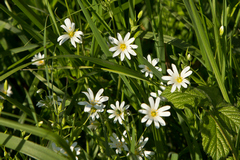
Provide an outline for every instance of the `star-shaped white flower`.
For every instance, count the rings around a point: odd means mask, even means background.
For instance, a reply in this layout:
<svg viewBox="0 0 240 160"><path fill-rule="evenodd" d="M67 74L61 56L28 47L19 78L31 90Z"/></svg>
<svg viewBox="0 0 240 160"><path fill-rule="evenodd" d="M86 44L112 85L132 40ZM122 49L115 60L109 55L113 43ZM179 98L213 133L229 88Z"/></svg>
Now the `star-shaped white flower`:
<svg viewBox="0 0 240 160"><path fill-rule="evenodd" d="M125 105L125 101L122 101L122 102L119 107L119 101L116 101L116 106L113 104L112 104L109 106L113 109L112 110L110 109L106 111L111 114L109 117L110 119L114 118L114 122L115 124L117 120L122 126L122 120L124 120L124 111L128 109L129 107L129 105L123 106Z"/></svg>
<svg viewBox="0 0 240 160"><path fill-rule="evenodd" d="M98 112L103 112L104 110L105 105L103 105L103 101L104 102L108 101L109 97L105 96L101 96L101 95L104 91L104 89L103 88L98 91L95 97L94 96L93 91L89 88L88 87L88 92L81 92L84 93L86 95L89 101L89 102L86 101L78 102L79 105L85 105L84 112L89 112L91 115L90 116L94 122L95 118L99 119L97 118L99 118Z"/></svg>
<svg viewBox="0 0 240 160"><path fill-rule="evenodd" d="M7 86L8 86L6 91L4 88L4 83L2 84L0 84L0 92L4 93L5 95L10 96L12 94L13 94L11 90L12 87L8 84ZM6 99L4 97L0 96L0 99Z"/></svg>
<svg viewBox="0 0 240 160"><path fill-rule="evenodd" d="M116 154L120 154L122 153L122 149L126 151L130 151L129 150L125 142L124 136L123 138L122 136L121 141L115 133L113 133L111 137L110 136L110 140L113 142L109 142L110 147L112 148L116 148Z"/></svg>
<svg viewBox="0 0 240 160"><path fill-rule="evenodd" d="M167 101L167 99L164 97L160 95L162 94L162 91L160 90L157 91L157 93L153 92L150 93L150 95L155 98L159 97L161 99L161 101ZM164 87L165 88L165 87ZM165 90L165 89L164 90Z"/></svg>
<svg viewBox="0 0 240 160"><path fill-rule="evenodd" d="M75 31L75 23L71 23L71 20L68 18L67 17L64 21L65 25L61 25L61 26L66 32L67 33L58 37L57 42L59 42L59 45L61 45L66 41L69 39L70 39L72 45L76 48L76 43L74 42L81 43L82 43L82 37L80 36L84 36L83 32L81 31Z"/></svg>
<svg viewBox="0 0 240 160"><path fill-rule="evenodd" d="M151 79L153 77L153 73L147 65L139 65L139 68L144 68L140 71L143 73L145 72L145 77L149 77L147 76L149 75ZM154 66L158 71L162 71L162 69L156 66L159 61L159 60L160 59L156 58L152 60L151 61L151 56L148 54L147 58L148 62Z"/></svg>
<svg viewBox="0 0 240 160"><path fill-rule="evenodd" d="M36 54L34 57L33 57L31 61L35 63L32 63L32 65L41 66L39 65L44 65L44 60L40 60L38 59L43 59L44 57L44 53L42 56L41 53ZM37 62L34 62L35 61Z"/></svg>
<svg viewBox="0 0 240 160"><path fill-rule="evenodd" d="M76 147L77 143L78 142L74 142L70 147L70 149L73 153L75 149L75 153L76 155L75 160L78 160L78 157L76 156L80 155L80 147ZM53 141L52 146L53 151L58 152L56 153L61 153L67 156L68 155L66 151L60 147L57 147L55 143ZM67 140L66 141L69 145L69 141Z"/></svg>
<svg viewBox="0 0 240 160"><path fill-rule="evenodd" d="M109 51L114 52L113 57L115 57L119 55L120 53L120 57L121 61L123 61L125 56L130 60L131 59L130 54L134 56L136 56L137 55L133 49L135 49L139 46L132 44L131 46L131 43L136 39L134 38L130 38L130 33L128 32L124 38L123 40L122 37L119 33L117 33L118 41L117 39L112 37L110 38L116 46L110 48Z"/></svg>
<svg viewBox="0 0 240 160"><path fill-rule="evenodd" d="M144 148L144 147L148 141L149 139L147 136L144 140L144 138L142 135L137 145L137 148L135 150L135 155L137 156L138 160L143 160L144 156L145 157L148 159L150 159L153 154L154 156L154 152L150 151L146 151Z"/></svg>
<svg viewBox="0 0 240 160"><path fill-rule="evenodd" d="M170 112L168 111L166 111L170 109L170 106L165 106L158 108L160 103L160 99L161 98L157 97L155 103L153 97L149 97L150 108L147 104L144 103L140 106L144 109L140 109L139 112L143 114L147 114L142 118L141 122L143 123L147 122L146 123L147 128L149 126L154 122L155 127L158 128L159 128L161 124L161 126L165 126L166 124L162 117L168 117L170 116Z"/></svg>
<svg viewBox="0 0 240 160"><path fill-rule="evenodd" d="M41 100L35 105L38 107L46 107L44 106L49 107L55 104L55 105L60 106L60 104L61 104L63 100L58 96L54 96L50 95L52 96L46 96L45 99L47 100Z"/></svg>
<svg viewBox="0 0 240 160"><path fill-rule="evenodd" d="M187 84L191 84L190 83L187 79L184 79L192 74L192 73L191 69L189 72L190 67L188 66L183 69L180 75L179 74L177 69L175 65L176 64L172 64L172 66L173 72L171 69L167 69L167 71L170 76L162 76L163 81L164 80L165 80L169 81L167 83L169 86L169 84L173 84L171 90L171 92L174 92L177 87L179 91L181 87L182 86L184 86L182 87L187 88Z"/></svg>

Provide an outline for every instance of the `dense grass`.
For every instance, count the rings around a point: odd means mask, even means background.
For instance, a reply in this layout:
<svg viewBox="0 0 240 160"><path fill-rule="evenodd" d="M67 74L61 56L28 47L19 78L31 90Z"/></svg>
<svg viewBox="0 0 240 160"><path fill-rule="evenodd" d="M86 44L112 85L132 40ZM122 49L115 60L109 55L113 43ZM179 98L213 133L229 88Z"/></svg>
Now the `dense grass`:
<svg viewBox="0 0 240 160"><path fill-rule="evenodd" d="M51 0L6 0L0 3L0 58L1 62L0 69L1 95L0 104L0 157L4 159L69 159L101 159L139 159L139 155L145 151L152 151L151 159L191 159L195 160L206 159L239 159L239 140L240 118L239 104L240 90L240 42L239 38L240 24L240 2L236 0L227 1L205 0L190 1L186 0L132 0L128 1L122 0ZM171 116L162 117L167 124L158 128L153 124L147 127L145 122L140 122L144 116L141 112L142 104L149 104L149 96L162 90L160 106L171 106L170 110ZM118 38L118 33L123 37L129 32L135 39L131 44L139 46L134 51L136 56L131 55L131 60L126 57L121 61L120 56L113 57L114 53L108 50L117 44L112 43L112 38ZM168 75L167 69L173 69L171 64L175 64L179 73L189 65L192 74L186 78L191 82L186 88L176 89L172 94L171 90L172 86L161 78ZM90 87L95 96L100 89L104 89L103 95L110 98L102 104L106 105L99 114L99 118L93 121L91 116L97 108L92 107L90 114L86 112L84 104L79 106L79 102L88 101L85 93ZM68 17L74 23L77 31L83 31L82 43L77 43L75 48L69 40L60 45L57 39L66 32L61 26ZM112 104L116 105L116 101L123 102L130 107L124 111L124 120L121 124L110 119L108 111ZM120 138L124 137L128 150L122 149L122 154L117 154L114 148L110 145L114 133ZM43 59L44 65L34 65L33 57L40 52L44 57L38 63ZM152 71L153 77L146 77L138 65L145 65L147 69ZM158 57L157 69L146 59L149 54L152 60ZM75 141L80 149L80 155L69 148ZM141 136L149 138L148 142L141 148ZM65 155L56 150L61 148L65 150ZM12 94L6 95L10 85ZM54 143L58 148L54 150Z"/></svg>

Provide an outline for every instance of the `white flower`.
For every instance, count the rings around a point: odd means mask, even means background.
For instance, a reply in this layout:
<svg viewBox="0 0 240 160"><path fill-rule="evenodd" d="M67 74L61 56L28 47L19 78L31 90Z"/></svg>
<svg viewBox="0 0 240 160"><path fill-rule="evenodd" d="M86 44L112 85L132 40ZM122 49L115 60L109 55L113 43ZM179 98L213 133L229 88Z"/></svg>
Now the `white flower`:
<svg viewBox="0 0 240 160"><path fill-rule="evenodd" d="M160 124L163 126L167 125L166 124L162 117L168 117L170 116L170 112L166 110L169 110L170 108L170 106L165 106L158 108L159 107L160 99L161 98L157 97L155 103L153 97L149 97L150 108L147 104L144 103L140 106L144 109L140 109L139 112L143 114L147 114L142 118L141 122L143 123L146 122L146 125L147 127L151 125L152 122L154 122L155 127L158 128L160 127L159 123Z"/></svg>
<svg viewBox="0 0 240 160"><path fill-rule="evenodd" d="M38 59L43 59L44 57L44 53L42 56L41 53L36 54L34 57L33 57L31 61L34 62L32 61L37 61L31 64L33 65L40 66L40 65L44 65L44 60L40 60Z"/></svg>
<svg viewBox="0 0 240 160"><path fill-rule="evenodd" d="M114 123L116 123L117 119L118 121L122 126L122 120L124 120L124 111L128 109L129 107L129 105L123 106L125 105L125 101L123 101L120 105L119 107L119 101L116 101L116 106L112 104L109 106L114 110L109 109L111 110L107 110L107 112L111 114L109 117L110 119L114 118Z"/></svg>
<svg viewBox="0 0 240 160"><path fill-rule="evenodd" d="M128 147L126 145L124 137L120 138L122 139L120 140L115 133L113 133L111 137L110 136L110 140L113 141L109 143L110 147L112 148L116 148L116 154L120 154L122 153L122 149L126 151L129 151Z"/></svg>
<svg viewBox="0 0 240 160"><path fill-rule="evenodd" d="M184 79L192 74L192 73L191 69L189 72L190 67L188 66L183 69L180 75L179 74L177 69L175 65L176 64L172 64L172 66L173 72L171 69L167 69L167 71L170 76L163 76L162 79L164 80L168 80L167 84L170 85L168 84L173 84L171 91L172 92L174 92L177 87L179 91L182 85L183 87L186 88L187 88L187 84L191 84L190 83L187 79Z"/></svg>
<svg viewBox="0 0 240 160"><path fill-rule="evenodd" d="M86 127L90 130L96 130L99 125L100 127L100 123L97 121L90 120L89 123L91 124Z"/></svg>
<svg viewBox="0 0 240 160"><path fill-rule="evenodd" d="M75 153L76 155L75 160L79 160L78 159L77 155L80 155L80 147L76 147L77 143L78 142L74 142L70 147L70 149L73 153L75 149ZM59 152L67 156L68 155L66 151L62 148L61 147L57 147L55 143L53 141L52 146L53 151L57 152L58 154ZM69 145L69 141L67 140L66 141Z"/></svg>
<svg viewBox="0 0 240 160"><path fill-rule="evenodd" d="M144 147L147 142L148 142L149 138L147 136L144 140L144 138L142 135L137 145L137 148L135 150L135 155L137 156L138 160L143 160L144 156L145 157L148 159L150 159L153 154L154 156L154 152L150 151L148 151L144 150Z"/></svg>
<svg viewBox="0 0 240 160"><path fill-rule="evenodd" d="M57 42L59 42L59 45L61 45L66 41L69 39L70 39L72 45L76 48L76 43L74 42L81 43L82 43L82 37L80 37L84 35L82 31L75 31L75 23L71 23L71 20L68 18L67 17L64 21L65 25L61 25L61 26L66 32L67 33L58 37Z"/></svg>
<svg viewBox="0 0 240 160"><path fill-rule="evenodd" d="M77 103L80 105L85 105L84 112L89 112L91 115L90 116L94 122L96 116L97 120L99 117L98 112L103 112L104 110L105 105L103 105L103 101L104 102L108 101L109 97L105 96L101 96L101 94L102 94L104 90L103 88L98 91L95 97L94 96L94 95L91 89L89 88L88 87L88 92L81 92L84 93L86 95L89 101L89 102L84 101L80 102Z"/></svg>
<svg viewBox="0 0 240 160"><path fill-rule="evenodd" d="M150 93L151 96L155 98L159 97L161 100L162 101L167 101L167 99L165 97L161 96L162 92L161 90L157 90L159 91L157 93L153 92Z"/></svg>
<svg viewBox="0 0 240 160"><path fill-rule="evenodd" d="M13 88L9 85L6 86L8 86L6 91L4 88L4 83L2 84L0 84L0 92L4 93L5 95L10 96L12 93L11 88ZM0 96L0 99L6 99L4 97Z"/></svg>
<svg viewBox="0 0 240 160"><path fill-rule="evenodd" d="M151 79L153 77L153 73L149 68L147 65L139 65L139 68L144 68L140 71L143 73L145 72L145 77L149 77L147 76L149 75ZM156 58L152 60L151 61L151 56L148 54L147 58L148 62L154 66L158 71L162 71L162 69L156 66L159 61L159 60L160 59Z"/></svg>
<svg viewBox="0 0 240 160"><path fill-rule="evenodd" d="M137 55L133 49L135 49L139 46L135 45L131 45L131 43L136 39L134 38L130 38L130 33L128 32L124 38L123 40L122 37L119 33L117 33L118 41L116 38L110 37L109 39L113 41L113 43L117 45L118 46L111 47L109 50L109 51L114 52L113 57L115 57L119 55L120 54L121 54L120 57L121 61L123 61L125 56L130 60L131 59L130 54L134 56L136 56Z"/></svg>
<svg viewBox="0 0 240 160"><path fill-rule="evenodd" d="M41 100L35 105L38 107L44 107L44 106L48 107L54 105L54 104L59 106L62 102L63 100L58 96L47 96L45 99L47 100Z"/></svg>

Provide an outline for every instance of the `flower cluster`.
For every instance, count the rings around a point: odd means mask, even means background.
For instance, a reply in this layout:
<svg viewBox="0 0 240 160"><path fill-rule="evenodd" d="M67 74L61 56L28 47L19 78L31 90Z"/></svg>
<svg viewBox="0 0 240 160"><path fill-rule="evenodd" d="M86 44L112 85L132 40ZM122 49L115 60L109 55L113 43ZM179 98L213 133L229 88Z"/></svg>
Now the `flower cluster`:
<svg viewBox="0 0 240 160"><path fill-rule="evenodd" d="M3 84L0 84L0 92L4 93L5 95L9 96L13 94L11 88L12 88L11 85L8 84L6 89L4 86L4 82ZM4 97L0 96L0 99L6 99Z"/></svg>
<svg viewBox="0 0 240 160"><path fill-rule="evenodd" d="M32 65L40 66L45 64L44 59L43 61L44 55L45 54L41 55L41 53L39 53L37 54L33 57L31 61L35 63L32 63Z"/></svg>
<svg viewBox="0 0 240 160"><path fill-rule="evenodd" d="M143 123L146 122L146 126L148 127L149 126L154 122L155 127L158 128L161 126L159 125L165 126L166 124L162 117L168 117L170 116L170 112L168 111L166 111L170 109L170 106L164 106L159 108L160 100L159 96L158 98L157 96L155 103L154 100L152 97L149 97L149 100L150 106L144 103L140 106L144 109L139 110L140 113L145 114L147 114L142 118L141 122Z"/></svg>
<svg viewBox="0 0 240 160"><path fill-rule="evenodd" d="M70 149L73 153L75 150L75 156L76 154L75 160L78 160L78 157L76 156L80 155L80 147L76 147L77 143L78 142L74 142L70 147ZM62 148L61 147L57 147L55 143L53 141L52 146L53 151L55 151L55 152L63 154L67 156L67 155L66 151ZM69 141L67 140L66 141L69 145Z"/></svg>
<svg viewBox="0 0 240 160"><path fill-rule="evenodd" d="M122 137L120 140L118 137L114 132L110 138L111 141L113 141L109 143L110 147L112 148L116 148L116 154L120 154L122 153L122 149L125 151L129 151L129 150L125 142L125 139L122 135ZM123 134L126 138L126 132L123 132Z"/></svg>
<svg viewBox="0 0 240 160"><path fill-rule="evenodd" d="M44 99L46 100L41 100L35 105L38 107L47 107L55 105L59 106L61 104L63 100L58 96L48 96Z"/></svg>
<svg viewBox="0 0 240 160"><path fill-rule="evenodd" d="M130 54L134 56L136 56L137 55L135 51L132 49L136 49L139 47L136 45L131 44L133 45L130 44L133 43L135 39L136 38L130 38L130 33L128 32L124 38L123 40L122 36L118 33L117 34L118 40L115 38L111 37L110 39L112 39L112 43L116 45L116 46L110 48L109 51L114 52L113 57L115 57L119 55L120 55L120 56L121 61L123 61L125 57L126 56L129 60L131 59Z"/></svg>
<svg viewBox="0 0 240 160"><path fill-rule="evenodd" d="M89 101L89 102L86 101L78 102L79 105L85 105L84 112L86 112L90 113L90 116L94 122L95 118L97 118L98 120L99 116L98 112L103 112L105 107L104 102L108 101L109 97L105 96L101 96L101 95L104 91L104 89L103 88L98 91L95 97L94 96L93 91L89 88L88 87L88 92L81 92L84 93L86 95Z"/></svg>
<svg viewBox="0 0 240 160"><path fill-rule="evenodd" d="M171 91L172 92L174 92L177 87L179 91L181 87L182 86L184 86L182 87L187 88L187 84L191 84L190 83L187 79L184 79L192 74L192 71L189 71L190 67L188 66L183 69L180 75L179 74L177 68L175 64L172 64L172 69L174 70L168 69L167 70L167 71L170 76L163 76L162 79L168 81L167 84L170 85L168 84L173 84Z"/></svg>
<svg viewBox="0 0 240 160"><path fill-rule="evenodd" d="M125 121L128 121L129 119L126 113L130 106L129 104L125 104L125 101L115 101L115 104L110 104L109 109L105 110L109 97L107 96L102 96L104 90L102 87L95 95L92 90L93 89L87 88L87 91L81 91L88 99L78 102L78 105L84 105L84 112L87 112L89 114L90 122L89 129L93 130L97 128L96 122L100 117L102 113L109 113L108 119L113 119L114 124L118 123L126 127ZM165 126L166 124L164 117L168 117L172 114L169 111L171 107L168 105L163 105L167 99L161 95L166 88L162 82L160 82L161 86L157 93L153 92L150 93L150 97L148 98L149 104L143 103L141 104L141 108L136 112L144 115L141 120L141 123L146 123L146 127L149 127L152 123L158 130L161 126ZM130 38L130 32L128 32L123 39L120 33L117 33L117 39L113 37L109 37L110 42L113 46L109 48L109 51L113 52L112 58L119 56L121 61L125 60L125 56L128 60L131 60L131 56L137 56L137 53L134 51L139 47L137 45L132 43L135 41L135 37ZM171 92L174 92L177 87L179 91L181 87L187 88L187 84L191 84L186 78L192 74L189 66L183 69L179 75L176 65L172 64L172 69L167 69L168 76L162 76L162 80L167 81L167 84L172 86ZM76 43L82 43L82 36L84 36L82 31L75 30L75 23L72 23L70 19L68 18L64 20L65 25L60 25L66 32L66 33L58 37L57 41L61 46L66 40L70 39L71 44L76 48ZM111 148L115 149L116 154L127 153L126 156L130 156L130 150L128 145L125 141L131 141L132 137L127 138L126 130L120 139L116 133L112 133L109 144ZM149 62L146 64L141 64L137 66L141 69L140 71L147 77L153 78L154 73L156 70L160 72L163 70L158 66L159 58L151 58L151 54L147 54L147 58L143 57ZM145 158L150 158L155 153L151 151L146 151L144 148L149 139L148 137L144 138L142 135L136 143L135 150L133 154L137 156L137 159L141 160ZM47 96L46 100L42 100L37 103L38 108L39 107L55 105L60 105L63 100L59 97ZM39 53L32 58L33 65L39 66L44 64L44 56ZM75 141L70 147L73 152L75 148L75 150L76 155L80 155L80 147L74 148L76 147L77 143ZM61 153L66 155L66 153L63 149L58 147L53 143L52 145L54 150ZM157 69L151 70L152 67ZM153 66L149 68L149 64Z"/></svg>
<svg viewBox="0 0 240 160"><path fill-rule="evenodd" d="M84 35L82 31L75 31L75 23L72 23L70 19L68 18L64 20L65 25L61 25L61 26L66 32L67 33L58 37L57 42L59 42L59 45L61 45L66 41L69 39L70 39L72 45L76 48L76 43L82 43L82 37L80 36L84 36Z"/></svg>
<svg viewBox="0 0 240 160"><path fill-rule="evenodd" d="M153 73L149 68L147 65L139 65L139 68L144 68L140 71L143 73L145 72L145 77L149 77L147 76L149 75L151 79L153 77ZM156 58L152 60L151 61L151 57L149 54L147 57L148 62L154 66L158 71L162 71L162 69L156 66L159 60L160 59Z"/></svg>
<svg viewBox="0 0 240 160"><path fill-rule="evenodd" d="M109 106L113 109L112 110L110 109L106 111L111 114L109 117L110 119L114 118L114 122L115 124L117 120L122 126L122 120L124 120L124 111L128 109L130 105L126 105L125 107L125 102L123 101L120 105L119 107L119 101L116 101L116 106L113 104L112 104Z"/></svg>
<svg viewBox="0 0 240 160"><path fill-rule="evenodd" d="M126 140L127 138L126 129L123 133L123 137L122 135L121 139L115 134L117 133L113 133L111 137L110 138L111 142L109 142L110 147L114 149L115 147L116 151L115 149L116 154L120 154L123 152L121 151L128 152L126 155L129 156L129 147L127 145ZM144 138L142 135L138 141L135 146L135 150L133 154L137 157L138 160L143 160L144 156L145 157L149 159L150 159L153 154L154 156L154 152L150 151L146 151L144 148L149 139L147 136L144 140ZM130 137L130 140L132 140L132 137Z"/></svg>

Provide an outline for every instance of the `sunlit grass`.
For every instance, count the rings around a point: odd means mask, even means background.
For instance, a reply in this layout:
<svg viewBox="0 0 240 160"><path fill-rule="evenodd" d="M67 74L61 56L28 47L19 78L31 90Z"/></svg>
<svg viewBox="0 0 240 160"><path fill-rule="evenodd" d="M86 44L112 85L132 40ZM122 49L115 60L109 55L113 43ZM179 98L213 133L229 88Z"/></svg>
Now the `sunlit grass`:
<svg viewBox="0 0 240 160"><path fill-rule="evenodd" d="M0 58L1 62L0 71L0 142L1 146L0 157L7 159L114 159L191 159L195 160L228 158L235 160L239 159L239 141L240 113L239 109L240 59L239 27L240 17L240 4L239 0L227 1L199 1L175 0L169 1L149 0L94 0L54 1L42 0L35 1L27 0L5 0L0 6L1 11L0 16Z"/></svg>

